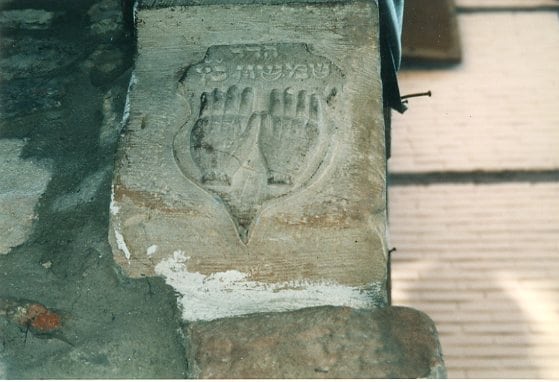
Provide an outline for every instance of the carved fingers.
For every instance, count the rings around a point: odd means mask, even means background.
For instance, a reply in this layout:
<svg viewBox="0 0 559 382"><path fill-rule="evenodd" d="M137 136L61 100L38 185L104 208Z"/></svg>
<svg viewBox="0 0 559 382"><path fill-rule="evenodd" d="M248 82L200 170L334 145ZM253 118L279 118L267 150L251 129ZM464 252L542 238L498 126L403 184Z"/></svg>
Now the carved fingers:
<svg viewBox="0 0 559 382"><path fill-rule="evenodd" d="M241 91L237 86L232 86L225 92L217 88L216 88L211 92L203 92L200 99L201 103L200 109L199 118L219 118L226 115L233 116L239 116L248 118L252 114L254 102L254 90L249 87L245 88Z"/></svg>
<svg viewBox="0 0 559 382"><path fill-rule="evenodd" d="M320 121L322 117L320 99L318 95L313 93L309 96L306 90L295 91L289 87L282 92L277 89L270 91L269 108L269 118L263 119L260 145L266 164L268 172L268 184L292 184L292 180L304 165L305 160L316 145L318 137Z"/></svg>
<svg viewBox="0 0 559 382"><path fill-rule="evenodd" d="M200 113L191 133L191 147L192 157L202 172L202 181L229 185L233 176L248 159L256 145L259 146L268 175L268 184L291 184L301 170L317 145L322 116L321 104L319 95L303 90L297 91L291 88L271 90L269 94L268 109L254 111L255 93L251 87L240 89L236 86L231 86L225 91L217 88L210 92L204 92L200 99Z"/></svg>
<svg viewBox="0 0 559 382"><path fill-rule="evenodd" d="M249 155L243 150L239 150L239 146L243 145L243 136L247 134L249 129L255 123L249 123L249 119L253 113L254 95L253 89L248 87L240 91L236 86L232 86L225 91L216 88L212 91L202 93L200 100L200 110L199 117L194 126L191 135L191 150L192 156L202 173L202 182L206 182L229 185L232 177L245 160L244 156Z"/></svg>
<svg viewBox="0 0 559 382"><path fill-rule="evenodd" d="M247 116L251 114L253 109L254 99L254 91L252 88L248 87L242 91L239 107L239 114L242 115Z"/></svg>
<svg viewBox="0 0 559 382"><path fill-rule="evenodd" d="M296 111L296 116L300 118L303 118L307 116L308 110L308 103L307 92L303 90L298 93Z"/></svg>
<svg viewBox="0 0 559 382"><path fill-rule="evenodd" d="M313 94L310 98L309 109L309 121L315 123L320 123L321 120L323 115L321 110L322 106L320 99L317 94Z"/></svg>
<svg viewBox="0 0 559 382"><path fill-rule="evenodd" d="M225 97L224 109L223 114L238 114L239 110L240 96L240 92L236 86L231 86L227 91Z"/></svg>
<svg viewBox="0 0 559 382"><path fill-rule="evenodd" d="M297 93L291 88L287 88L282 92L276 88L270 92L269 111L272 116L284 119L304 119L315 123L319 123L319 120L322 116L320 99L318 95L314 93L309 96L306 90L301 90Z"/></svg>

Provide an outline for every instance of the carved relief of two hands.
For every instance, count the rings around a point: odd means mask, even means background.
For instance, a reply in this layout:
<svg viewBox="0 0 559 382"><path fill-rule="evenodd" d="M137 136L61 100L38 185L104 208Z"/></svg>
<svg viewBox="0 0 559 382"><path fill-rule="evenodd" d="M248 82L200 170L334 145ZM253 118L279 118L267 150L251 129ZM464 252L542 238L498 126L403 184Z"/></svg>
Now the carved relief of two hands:
<svg viewBox="0 0 559 382"><path fill-rule="evenodd" d="M202 173L202 183L221 185L231 185L231 181L236 172L244 165L257 144L265 167L268 184L292 184L293 180L305 165L306 159L318 142L320 125L322 117L320 101L318 94L308 94L306 90L294 91L291 87L284 90L273 89L270 93L265 111L255 110L255 94L253 88L247 87L241 90L236 86L231 86L225 92L217 88L210 92L205 92L201 95L199 116L193 127L191 135L191 155Z"/></svg>

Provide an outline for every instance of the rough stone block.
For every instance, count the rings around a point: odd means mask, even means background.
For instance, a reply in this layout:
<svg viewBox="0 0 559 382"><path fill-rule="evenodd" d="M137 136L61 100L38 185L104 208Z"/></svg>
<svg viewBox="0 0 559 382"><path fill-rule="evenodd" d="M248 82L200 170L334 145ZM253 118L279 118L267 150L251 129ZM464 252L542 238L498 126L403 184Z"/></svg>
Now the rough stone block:
<svg viewBox="0 0 559 382"><path fill-rule="evenodd" d="M35 210L38 202L45 191L51 178L50 163L44 161L43 163L21 158L22 151L26 143L24 140L6 139L0 139L0 256L9 253L11 249L23 243L31 233L33 224L37 217Z"/></svg>
<svg viewBox="0 0 559 382"><path fill-rule="evenodd" d="M436 330L433 323L425 314L409 308L394 307L372 310L360 310L338 307L315 307L292 312L257 314L242 317L226 318L208 322L198 322L188 325L185 331L187 340L187 359L190 369L190 378L228 379L247 378L443 378L447 375Z"/></svg>
<svg viewBox="0 0 559 382"><path fill-rule="evenodd" d="M386 303L385 177L384 134L382 113L378 39L378 13L376 3L368 1L318 3L215 4L171 6L165 1L143 1L136 12L138 53L129 93L129 119L121 139L114 178L110 237L117 262L133 277L160 274L183 295L184 318L190 320L215 318L261 311L278 311L316 305L378 306Z"/></svg>

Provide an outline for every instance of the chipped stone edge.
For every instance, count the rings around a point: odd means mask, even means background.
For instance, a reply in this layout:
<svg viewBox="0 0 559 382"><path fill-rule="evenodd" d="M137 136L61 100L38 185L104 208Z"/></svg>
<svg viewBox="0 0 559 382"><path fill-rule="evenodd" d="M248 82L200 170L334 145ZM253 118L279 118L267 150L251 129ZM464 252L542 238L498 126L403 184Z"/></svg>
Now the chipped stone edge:
<svg viewBox="0 0 559 382"><path fill-rule="evenodd" d="M110 236L114 236L113 237L118 249L123 252L124 255L130 264L131 253L127 245L121 232L120 223L117 219L110 219L111 222L110 227ZM125 104L122 117L119 128L120 132L124 129L129 120L131 106L130 95L134 86L138 83L137 77L134 71L133 71L130 77L126 97ZM115 199L115 193L114 178L111 188L110 214L116 217L119 213L120 209Z"/></svg>

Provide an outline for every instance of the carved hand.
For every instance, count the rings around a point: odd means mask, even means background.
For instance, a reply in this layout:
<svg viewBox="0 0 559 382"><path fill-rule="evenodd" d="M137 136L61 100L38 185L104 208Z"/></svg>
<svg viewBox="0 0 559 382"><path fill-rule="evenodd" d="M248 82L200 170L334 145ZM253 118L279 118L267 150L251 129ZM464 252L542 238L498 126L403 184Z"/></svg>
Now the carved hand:
<svg viewBox="0 0 559 382"><path fill-rule="evenodd" d="M319 96L315 94L308 95L303 89L296 94L291 88L287 88L283 93L276 89L271 91L269 105L269 111L266 118L263 118L260 134L260 147L267 166L269 184L293 184L293 178L304 168L307 161L313 154L317 144L322 121L322 114Z"/></svg>
<svg viewBox="0 0 559 382"><path fill-rule="evenodd" d="M201 97L201 103L199 116L191 132L191 153L194 161L202 172L202 182L219 185L230 185L233 176L250 154L250 147L254 145L251 135L256 137L260 120L253 113L254 93L252 88L247 87L242 92L235 86L231 86L226 93L216 88L210 93L205 91Z"/></svg>

